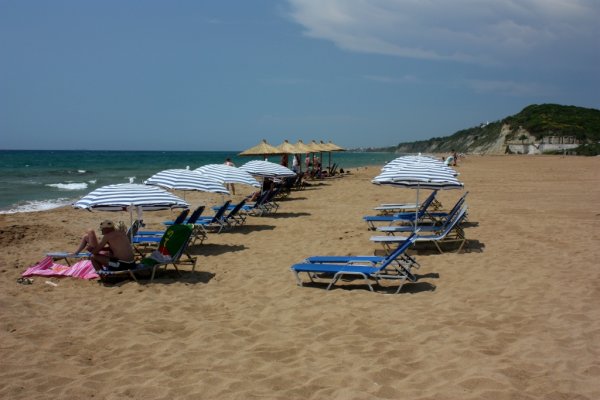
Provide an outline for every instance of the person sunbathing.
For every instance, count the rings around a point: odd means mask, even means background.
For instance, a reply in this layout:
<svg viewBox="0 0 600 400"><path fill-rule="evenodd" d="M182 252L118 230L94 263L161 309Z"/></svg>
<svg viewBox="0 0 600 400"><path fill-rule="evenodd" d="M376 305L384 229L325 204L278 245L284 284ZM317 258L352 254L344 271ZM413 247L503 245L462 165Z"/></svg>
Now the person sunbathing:
<svg viewBox="0 0 600 400"><path fill-rule="evenodd" d="M84 248L92 254L90 258L93 266L96 271L103 269L116 271L130 269L135 267L134 252L130 242L125 233L119 230L116 230L113 222L109 220L103 220L100 225L103 237L99 242L93 229L88 230L84 236L75 254L81 252Z"/></svg>

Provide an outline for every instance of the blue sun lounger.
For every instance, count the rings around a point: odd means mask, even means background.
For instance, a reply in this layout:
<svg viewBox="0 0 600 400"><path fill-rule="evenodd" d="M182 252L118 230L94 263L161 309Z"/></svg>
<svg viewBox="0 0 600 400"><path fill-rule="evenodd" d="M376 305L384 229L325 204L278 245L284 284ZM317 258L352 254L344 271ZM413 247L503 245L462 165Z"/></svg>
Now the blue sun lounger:
<svg viewBox="0 0 600 400"><path fill-rule="evenodd" d="M416 224L422 227L429 225L441 225L444 221L448 219L451 213L458 210L464 203L468 192L465 192L457 201L453 207L449 212L435 212L430 210L433 199L431 203L424 202L422 205L415 218L415 213L403 213L391 215L384 215L363 217L367 221L370 230L382 230L382 225L376 225L376 223L381 222L387 223L389 227L393 227L395 225L403 225L414 226L416 220ZM388 229L394 229L392 228L385 228Z"/></svg>
<svg viewBox="0 0 600 400"><path fill-rule="evenodd" d="M399 222L403 221L411 223L416 220L419 221L423 219L427 212L429 207L432 203L438 190L434 190L428 197L421 205L416 213L412 212L398 213L391 215L380 215L364 216L363 219L368 225L370 230L375 230L377 226L376 223L386 223L391 224L395 222Z"/></svg>
<svg viewBox="0 0 600 400"><path fill-rule="evenodd" d="M303 286L303 282L300 278L299 274L303 272L307 274L313 283L317 274L325 274L329 276L333 275L327 288L328 291L341 277L349 275L361 277L363 278L371 291L374 291L370 281L372 277L379 285L381 280L396 280L401 282L395 293L399 293L404 283L409 277L405 270L394 268L394 272L387 269L392 266L392 263L413 244L416 239L416 234L413 234L397 247L397 249L393 252L380 263L365 262L364 265L352 262L340 264L320 263L315 263L305 262L292 265L290 269L294 275L299 286Z"/></svg>
<svg viewBox="0 0 600 400"><path fill-rule="evenodd" d="M433 233L428 235L417 235L415 242L433 242L440 253L443 253L440 243L456 242L460 244L456 252L461 251L466 241L464 230L460 227L460 223L464 220L467 212L467 206L463 205L452 220L447 220L443 226L439 227L439 231ZM377 236L372 236L370 240L377 243L381 243L388 252L394 244L401 243L408 239L408 237L391 235L381 235Z"/></svg>
<svg viewBox="0 0 600 400"><path fill-rule="evenodd" d="M385 262L389 257L394 256L394 260L395 268L398 268L406 272L409 280L414 281L417 279L412 274L411 269L414 268L420 269L420 265L414 257L404 252L400 254L396 254L392 253L386 256L365 255L349 256L315 256L309 257L304 260L304 263L321 264L366 264L370 263L373 265L379 264Z"/></svg>
<svg viewBox="0 0 600 400"><path fill-rule="evenodd" d="M445 213L440 212L438 213L433 213L432 217L436 218L435 221L428 221L431 223L418 225L419 230L422 232L438 232L442 230L447 221L451 221L460 210L465 202L467 192L460 198L449 212ZM390 225L388 226L380 226L375 229L380 232L391 234L403 232L410 232L414 230L414 225Z"/></svg>
<svg viewBox="0 0 600 400"><path fill-rule="evenodd" d="M196 221L195 226L200 228L205 234L210 231L215 231L219 233L225 228L227 227L227 223L224 220L224 216L232 200L227 200L216 212L214 216L210 217L201 217Z"/></svg>
<svg viewBox="0 0 600 400"><path fill-rule="evenodd" d="M190 214L189 218L185 219L185 218L182 219L178 217L176 220L172 221L167 221L163 222L163 225L170 226L170 225L185 224L194 224L201 216L205 209L205 205L200 205Z"/></svg>
<svg viewBox="0 0 600 400"><path fill-rule="evenodd" d="M204 206L200 206L186 219L190 210L188 209L182 211L175 220L171 221L166 221L162 223L168 226L172 225L176 225L184 223L189 223L185 221L191 220L195 221L200 215L204 211ZM133 236L143 237L144 236L148 236L150 237L155 236L159 238L164 234L165 230L157 231L152 231L146 230L142 231L138 230L143 226L143 222L138 220L133 223L138 223L137 227L134 228L135 225L132 225Z"/></svg>

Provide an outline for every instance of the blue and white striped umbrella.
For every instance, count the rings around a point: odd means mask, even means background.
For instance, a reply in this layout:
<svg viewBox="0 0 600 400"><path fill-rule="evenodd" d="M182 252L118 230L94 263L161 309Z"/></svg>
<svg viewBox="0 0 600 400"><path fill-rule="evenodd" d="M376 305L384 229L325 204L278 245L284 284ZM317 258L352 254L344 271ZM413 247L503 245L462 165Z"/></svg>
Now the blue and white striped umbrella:
<svg viewBox="0 0 600 400"><path fill-rule="evenodd" d="M178 208L189 208L189 204L182 199L158 187L138 184L115 184L98 188L88 194L73 204L75 208L89 209L87 210L96 209L106 211L119 211L127 209L131 206L138 207L138 210L160 210Z"/></svg>
<svg viewBox="0 0 600 400"><path fill-rule="evenodd" d="M385 165L381 170L384 171L400 168L428 168L446 172L455 176L459 174L453 169L440 160L427 156L418 155L416 156L404 156L396 158Z"/></svg>
<svg viewBox="0 0 600 400"><path fill-rule="evenodd" d="M435 168L417 167L410 167L406 166L382 171L379 175L374 178L372 182L378 184L390 184L398 186L427 188L430 189L460 189L464 186L454 175L443 170L439 170Z"/></svg>
<svg viewBox="0 0 600 400"><path fill-rule="evenodd" d="M226 183L234 183L245 184L256 187L261 187L260 183L249 173L236 167L224 164L208 164L193 170L201 175Z"/></svg>
<svg viewBox="0 0 600 400"><path fill-rule="evenodd" d="M255 160L246 163L239 168L253 175L264 177L273 178L277 178L292 177L296 175L292 170L284 166L267 161Z"/></svg>
<svg viewBox="0 0 600 400"><path fill-rule="evenodd" d="M381 173L373 179L372 183L381 184L390 184L398 186L435 189L460 189L464 185L455 177L459 174L457 172L440 161L429 157L420 156L405 156L397 158L384 166Z"/></svg>
<svg viewBox="0 0 600 400"><path fill-rule="evenodd" d="M454 170L443 163L432 158L420 155L418 156L407 156L401 157L389 163L383 168L381 173L372 180L373 183L404 187L417 189L416 198L416 204L419 204L419 195L420 189L430 189L434 190L443 189L463 189L463 184L456 177L458 174ZM418 207L415 212L415 231L417 228L417 223Z"/></svg>
<svg viewBox="0 0 600 400"><path fill-rule="evenodd" d="M157 173L144 182L147 185L155 185L171 189L191 191L195 190L216 193L229 194L229 191L224 187L223 182L202 175L198 172L186 169L169 169Z"/></svg>

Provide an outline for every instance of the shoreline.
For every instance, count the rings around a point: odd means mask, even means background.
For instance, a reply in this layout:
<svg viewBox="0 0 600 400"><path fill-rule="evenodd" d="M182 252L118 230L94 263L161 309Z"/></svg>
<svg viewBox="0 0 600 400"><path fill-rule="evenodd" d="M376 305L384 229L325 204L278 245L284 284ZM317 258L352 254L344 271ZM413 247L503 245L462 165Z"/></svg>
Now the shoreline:
<svg viewBox="0 0 600 400"><path fill-rule="evenodd" d="M370 291L359 281L341 281L331 292L318 285L297 287L289 266L311 255L346 255L371 254L379 250L361 218L382 202L414 201L414 190L376 186L369 182L381 166L361 167L345 178L324 181L290 195L273 216L251 217L242 229L213 236L190 251L198 258L194 275L186 265L178 279L171 268L153 284L128 282L110 287L78 279L36 277L30 286L15 283L26 267L40 260L46 251L72 250L85 227L96 227L101 219L128 219L125 213L89 212L68 207L43 212L0 215L0 242L3 246L0 286L1 358L5 366L0 373L0 396L15 399L70 398L210 398L237 399L254 397L319 399L324 398L459 398L466 399L527 397L535 400L557 397L591 399L600 397L600 347L598 343L600 294L597 289L600 221L596 207L600 198L600 158L505 155L501 156L469 156L459 162L457 169L469 195L468 252L460 253L417 252L419 282L406 284L398 295ZM191 205L221 203L222 196L191 193L185 195ZM169 210L143 214L151 229L163 226L159 223L174 216ZM443 204L450 207L463 191L449 190L438 193Z"/></svg>
<svg viewBox="0 0 600 400"><path fill-rule="evenodd" d="M180 152L123 151L119 152L99 151L78 152L65 150L61 152L51 151L5 151L0 173L4 176L4 189L0 194L0 213L25 212L48 209L75 201L98 187L119 183L141 183L159 171L175 168L193 168L207 164L222 163L225 158L231 158L238 167L253 158L241 157L231 152L190 151ZM392 153L358 153L344 152L344 154L332 154L331 163L340 163L344 168L383 163L394 157ZM324 161L327 166L329 159L328 153L324 153ZM278 157L271 157L271 161L277 161Z"/></svg>
<svg viewBox="0 0 600 400"><path fill-rule="evenodd" d="M0 215L4 214L27 213L34 213L48 211L64 207L69 207L69 205L93 189L88 189L89 185L96 185L96 180L86 181L83 178L83 182L78 182L45 184L49 186L62 188L64 196L53 198L22 200L18 203L10 204L0 209ZM466 154L466 157L506 157L512 155L502 154ZM384 164L371 164L369 165L354 166L345 169L352 171L353 169L358 170L362 168L380 168ZM81 190L82 187L87 190L76 196L67 196L70 191ZM431 153L429 154L441 159L449 154L448 153ZM527 157L559 157L552 155L527 155ZM394 158L401 156L401 154L382 152L375 152L378 154L387 154L394 155ZM130 183L134 183L135 177L128 177ZM68 152L73 150L60 150L64 152ZM366 154L374 152L361 152ZM513 155L522 157L525 155ZM25 152L31 150L21 150ZM212 152L203 152L206 153L214 153ZM225 151L221 153L227 154Z"/></svg>

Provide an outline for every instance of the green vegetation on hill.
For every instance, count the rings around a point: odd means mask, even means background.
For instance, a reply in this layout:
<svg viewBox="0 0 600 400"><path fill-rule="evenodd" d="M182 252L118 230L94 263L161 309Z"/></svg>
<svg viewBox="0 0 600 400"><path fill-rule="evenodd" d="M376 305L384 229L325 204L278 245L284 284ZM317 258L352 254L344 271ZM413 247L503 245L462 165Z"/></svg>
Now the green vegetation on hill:
<svg viewBox="0 0 600 400"><path fill-rule="evenodd" d="M536 137L536 139L540 139L544 136L575 136L578 140L590 142L597 142L600 138L600 110L571 106L565 106L553 104L543 104L541 105L531 105L525 108L519 113L513 116L505 118L503 122L510 125L514 128L522 127Z"/></svg>
<svg viewBox="0 0 600 400"><path fill-rule="evenodd" d="M519 128L526 130L538 140L545 136L574 136L583 143L589 144L580 154L593 153L598 146L591 145L600 141L600 110L573 106L566 106L554 104L529 105L519 113L494 122L458 131L450 136L432 138L427 140L401 143L396 146L370 150L377 151L393 151L401 153L430 152L448 152L453 149L460 152L470 152L474 149L482 149L491 148L500 138L503 125L509 125L512 131L505 139L510 140L520 140L517 134Z"/></svg>

